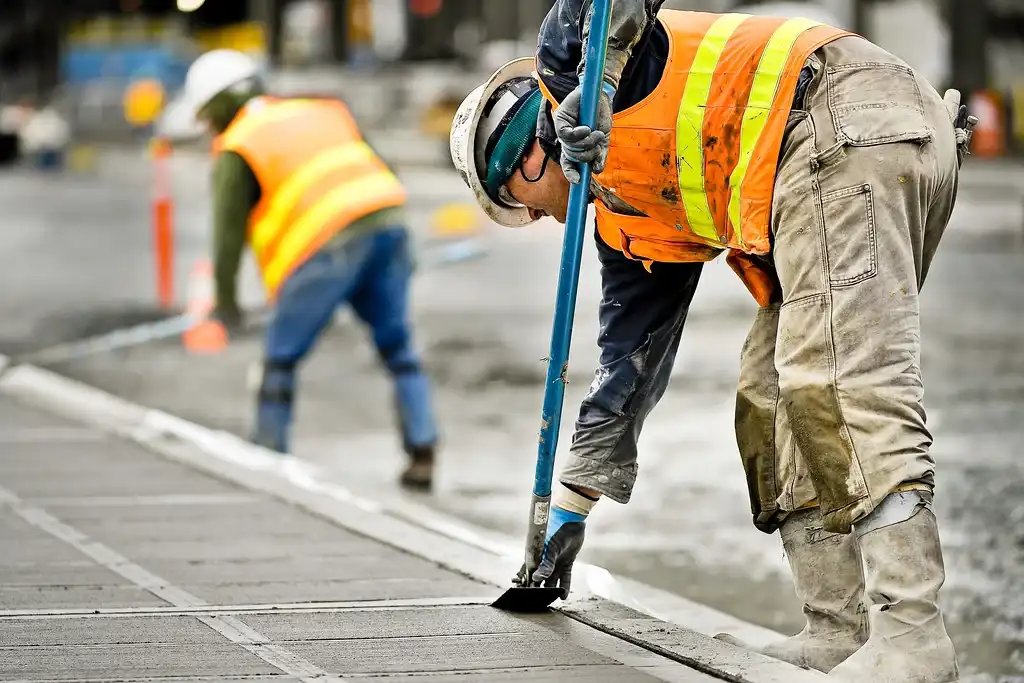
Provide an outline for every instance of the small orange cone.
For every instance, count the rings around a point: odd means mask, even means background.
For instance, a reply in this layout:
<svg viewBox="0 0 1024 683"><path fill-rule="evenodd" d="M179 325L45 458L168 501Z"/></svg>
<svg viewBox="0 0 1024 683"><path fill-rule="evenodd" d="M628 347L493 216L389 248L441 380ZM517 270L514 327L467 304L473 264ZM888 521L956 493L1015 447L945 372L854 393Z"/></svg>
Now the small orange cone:
<svg viewBox="0 0 1024 683"><path fill-rule="evenodd" d="M183 333L183 345L188 352L202 354L214 354L222 352L228 346L228 336L225 327L219 321L208 318L214 309L213 267L210 259L200 259L194 264L188 280L188 301L186 313L198 322Z"/></svg>

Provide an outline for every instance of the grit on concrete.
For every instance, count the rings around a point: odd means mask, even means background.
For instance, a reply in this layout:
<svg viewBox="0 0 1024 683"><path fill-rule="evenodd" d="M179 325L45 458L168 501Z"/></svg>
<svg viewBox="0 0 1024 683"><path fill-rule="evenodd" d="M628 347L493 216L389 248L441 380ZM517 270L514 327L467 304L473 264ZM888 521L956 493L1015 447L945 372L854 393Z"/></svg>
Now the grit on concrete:
<svg viewBox="0 0 1024 683"><path fill-rule="evenodd" d="M1017 455L1024 447L1024 317L1021 194L1010 173L980 169L965 172L965 187L952 224L923 294L926 396L938 464L938 506L949 575L943 599L969 683L1019 680L1024 674L1024 466ZM723 262L707 266L668 393L644 429L640 480L630 505L601 504L593 515L584 556L592 562L778 630L796 631L801 621L778 540L753 531L731 425L737 357L754 306ZM418 341L435 381L444 441L436 493L416 500L518 539L523 531L535 447L560 238L557 225L545 224L518 231L483 227L486 259L422 273L415 288ZM0 350L17 352L84 335L153 312L145 173L125 164L103 170L97 177L45 180L20 174L0 181L10 238L0 246L1 282L26 294L4 300ZM402 459L393 430L387 381L377 367L362 330L343 317L324 339L303 371L299 394L296 453L323 466L328 477L369 497L401 496L393 481ZM250 368L260 357L260 338L255 333L235 339L227 352L215 357L187 356L176 339L62 364L54 369L119 395L213 427L246 434L252 407ZM596 358L595 308L600 298L592 244L586 246L562 439L568 440L576 406L589 383ZM180 278L208 245L203 171L180 160L177 175ZM444 171L410 169L403 173L413 195L411 222L419 235L426 234L431 210L447 201L468 199L456 177ZM262 302L250 265L245 274L245 300L254 307Z"/></svg>
<svg viewBox="0 0 1024 683"><path fill-rule="evenodd" d="M488 607L494 589L413 555L349 531L264 494L253 493L162 458L134 444L81 427L3 398L0 402L0 599L0 678L9 681L181 679L349 680L365 677L399 681L430 673L432 681L607 681L611 683L705 683L715 679L604 634L556 612L520 617Z"/></svg>

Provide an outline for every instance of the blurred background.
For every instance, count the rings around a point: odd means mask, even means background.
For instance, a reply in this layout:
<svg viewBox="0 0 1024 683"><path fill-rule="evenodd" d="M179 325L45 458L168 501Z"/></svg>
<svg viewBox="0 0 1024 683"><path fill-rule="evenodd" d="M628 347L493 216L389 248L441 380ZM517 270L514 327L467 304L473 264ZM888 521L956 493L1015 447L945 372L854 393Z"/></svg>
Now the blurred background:
<svg viewBox="0 0 1024 683"><path fill-rule="evenodd" d="M445 115L476 81L466 71L485 73L508 57L528 53L535 43L536 29L550 3L538 0L238 0L5 0L0 11L0 106L6 106L3 128L10 132L33 111L51 105L65 117L77 140L136 140L150 109L173 99L191 60L203 49L233 46L264 58L281 92L319 91L345 95L360 117L380 127L419 126L441 136L446 130ZM995 156L1020 152L1024 147L1024 4L1021 0L820 0L780 2L722 0L670 0L665 7L714 11L741 11L811 15L859 32L907 60L939 88L956 87L972 95L990 131L982 131L976 154ZM179 132L188 127L169 112L167 125ZM415 79L401 78L411 65L420 65ZM134 111L126 112L126 95L131 95Z"/></svg>
<svg viewBox="0 0 1024 683"><path fill-rule="evenodd" d="M414 290L416 335L435 385L443 441L435 493L412 502L519 546L525 529L561 241L560 228L548 220L515 232L486 221L450 164L447 139L451 117L462 98L507 59L532 53L547 0L4 0L0 2L0 311L0 353L46 366L127 398L239 436L248 434L262 346L258 323L215 353L195 353L168 327L131 328L171 317L210 293L210 141L174 103L190 62L207 48L234 47L264 59L274 93L333 95L348 103L371 143L396 170L409 190L409 225L424 251ZM761 3L720 0L670 0L665 7L809 16L860 32L915 66L938 89L957 86L982 120L961 176L957 206L922 296L926 404L938 467L936 504L949 574L942 598L968 683L1022 683L1024 677L1024 388L1024 0L837 0ZM584 559L765 626L794 633L803 623L778 539L753 530L732 426L738 355L756 305L721 259L705 265L669 390L644 427L638 484L630 505L599 504L591 519ZM378 500L406 499L393 483L404 459L394 431L388 386L363 331L343 311L301 372L294 452L320 468L322 477ZM585 248L560 448L564 454L577 408L597 365L597 306L602 294L591 240ZM239 296L254 318L265 302L251 259L247 258ZM152 145L155 134L173 139L174 149Z"/></svg>

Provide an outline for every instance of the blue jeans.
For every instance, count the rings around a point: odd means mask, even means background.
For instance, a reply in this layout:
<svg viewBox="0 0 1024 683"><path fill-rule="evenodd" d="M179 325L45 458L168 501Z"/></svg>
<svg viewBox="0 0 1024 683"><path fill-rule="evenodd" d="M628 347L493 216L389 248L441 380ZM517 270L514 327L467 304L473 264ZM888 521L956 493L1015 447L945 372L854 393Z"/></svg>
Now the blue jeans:
<svg viewBox="0 0 1024 683"><path fill-rule="evenodd" d="M661 398L667 388L688 311L702 271L702 263L655 263L649 273L641 263L606 245L595 231L599 261L601 265L602 299L599 308L600 332L600 364L589 392L581 404L569 453L559 478L562 483L594 490L619 503L628 502L637 474L637 444L645 419Z"/></svg>
<svg viewBox="0 0 1024 683"><path fill-rule="evenodd" d="M399 225L339 243L329 243L296 270L281 287L276 307L266 334L264 372L257 402L257 418L253 441L279 452L288 452L290 427L292 422L297 367L332 319L337 307L349 303L358 317L370 328L378 354L394 380L396 406L403 444L407 451L432 447L438 438L431 401L431 388L414 347L409 319L409 287L413 269L410 240L407 230Z"/></svg>

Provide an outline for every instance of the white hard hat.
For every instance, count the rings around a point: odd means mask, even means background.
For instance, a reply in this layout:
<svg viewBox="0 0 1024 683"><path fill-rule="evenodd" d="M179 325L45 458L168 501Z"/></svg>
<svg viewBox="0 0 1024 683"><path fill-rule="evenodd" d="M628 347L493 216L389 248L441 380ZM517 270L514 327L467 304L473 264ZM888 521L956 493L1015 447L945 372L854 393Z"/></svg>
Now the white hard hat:
<svg viewBox="0 0 1024 683"><path fill-rule="evenodd" d="M518 99L520 94L509 90L499 96L498 101L491 103L491 98L509 82L534 77L534 58L519 58L506 63L495 72L487 82L473 90L461 104L453 120L450 137L450 150L453 163L467 185L473 192L478 203L489 217L499 224L508 227L520 227L536 221L525 206L494 202L489 195L481 176L488 163L484 156L484 149L489 136L500 123L505 115Z"/></svg>
<svg viewBox="0 0 1024 683"><path fill-rule="evenodd" d="M260 74L261 70L257 61L245 53L230 49L216 49L203 54L193 62L187 73L184 87L183 98L196 113L205 106L217 95Z"/></svg>

